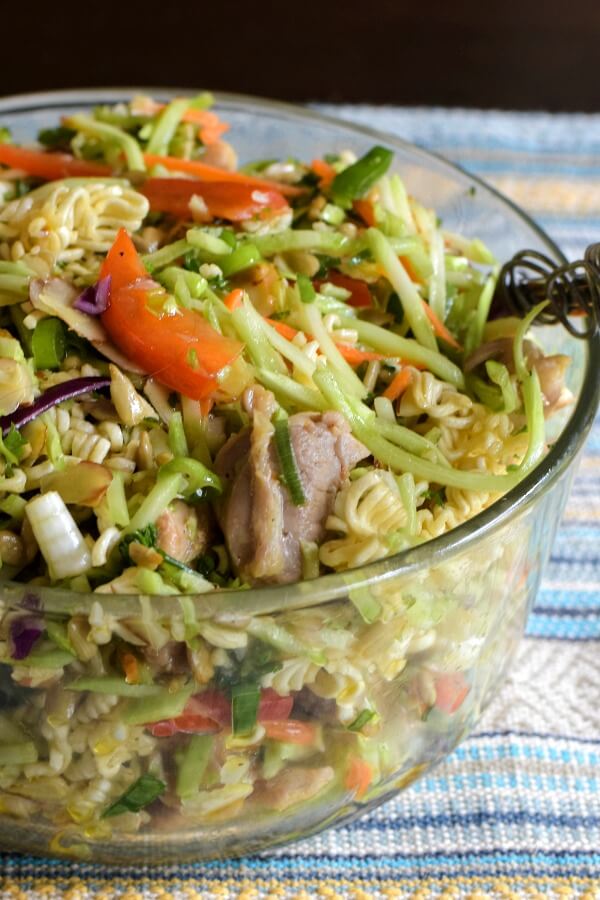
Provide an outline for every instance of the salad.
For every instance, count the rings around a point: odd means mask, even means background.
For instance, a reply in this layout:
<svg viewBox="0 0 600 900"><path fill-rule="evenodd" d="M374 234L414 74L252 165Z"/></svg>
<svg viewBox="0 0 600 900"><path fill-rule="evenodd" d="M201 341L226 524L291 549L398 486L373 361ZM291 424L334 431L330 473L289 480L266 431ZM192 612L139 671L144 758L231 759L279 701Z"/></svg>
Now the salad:
<svg viewBox="0 0 600 900"><path fill-rule="evenodd" d="M0 135L0 578L6 583L0 623L0 673L6 702L0 716L0 806L4 814L26 819L37 815L52 825L54 851L123 832L195 825L242 815L279 815L334 796L362 800L409 758L397 737L385 733L392 706L407 730L435 717L456 717L457 734L482 698L474 698L468 676L502 581L520 570L523 543L510 541L480 567L487 605L468 612L449 594L461 575L441 566L444 602L415 583L352 590L352 570L441 535L486 508L528 474L546 452L544 418L571 400L565 381L568 357L547 356L528 333L540 306L524 319L503 316L495 300L497 261L478 238L451 233L392 173L392 151L377 145L359 159L345 151L311 160L260 160L239 168L223 123L204 94L161 104L146 96L65 118L33 147L17 146L6 129ZM276 614L198 618L194 597L348 572L348 600ZM90 614L48 615L36 591L50 587L92 598ZM113 615L109 595L131 595L131 612ZM526 586L520 581L513 600L518 610ZM18 602L10 601L15 583L23 585Z"/></svg>

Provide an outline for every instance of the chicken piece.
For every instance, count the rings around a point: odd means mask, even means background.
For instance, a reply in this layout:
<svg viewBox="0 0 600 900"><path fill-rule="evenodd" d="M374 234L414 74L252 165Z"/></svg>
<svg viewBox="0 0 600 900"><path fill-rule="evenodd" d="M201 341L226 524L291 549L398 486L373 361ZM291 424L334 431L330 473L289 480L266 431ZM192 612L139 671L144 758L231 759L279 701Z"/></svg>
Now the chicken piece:
<svg viewBox="0 0 600 900"><path fill-rule="evenodd" d="M286 583L298 580L302 573L301 541L320 542L325 532L325 522L333 506L336 493L354 465L369 454L368 450L353 437L345 419L336 412L296 414L289 419L290 436L306 500L302 506L295 506L283 483L273 439L274 429L270 419L275 405L271 394L254 388L251 406L254 425L231 438L217 456L214 467L229 489L217 510L234 568L244 577L256 583Z"/></svg>
<svg viewBox="0 0 600 900"><path fill-rule="evenodd" d="M311 799L323 790L335 778L335 773L332 767L328 766L313 768L298 766L294 766L283 770L273 778L266 782L260 793L261 800L268 807L277 811L283 811L301 802L305 802Z"/></svg>
<svg viewBox="0 0 600 900"><path fill-rule="evenodd" d="M157 546L168 555L187 565L205 552L209 543L212 530L211 513L208 506L191 507L182 500L175 500L159 517L156 522L158 534Z"/></svg>

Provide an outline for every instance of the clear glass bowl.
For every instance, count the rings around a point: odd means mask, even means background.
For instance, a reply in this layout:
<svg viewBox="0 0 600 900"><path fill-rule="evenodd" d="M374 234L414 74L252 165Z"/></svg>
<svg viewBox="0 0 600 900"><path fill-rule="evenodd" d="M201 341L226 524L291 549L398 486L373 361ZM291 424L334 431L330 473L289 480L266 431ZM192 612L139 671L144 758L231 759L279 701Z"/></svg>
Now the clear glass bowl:
<svg viewBox="0 0 600 900"><path fill-rule="evenodd" d="M34 666L15 674L31 686L16 689L8 666L0 665L0 841L3 848L39 854L62 854L114 864L177 862L246 853L301 837L361 814L421 777L471 731L509 669L551 548L578 456L598 404L599 339L582 343L557 327L540 329L540 339L549 351L568 354L572 360L568 376L575 403L551 420L551 450L535 471L510 493L471 520L431 542L360 569L292 585L191 597L183 606L178 598L83 595L3 583L0 604L0 640L4 642L12 619L29 609L67 632L76 653L39 654ZM268 631L283 666L261 682L294 699L294 716L322 729L321 749L285 751L273 740L267 753L252 749L258 734L242 739L221 734L213 745L202 789L192 794L179 812L169 795L151 808L152 814L101 818L98 813L146 768L159 769L172 791L176 768L190 738L153 738L144 727L152 698L127 698L65 689L76 678L97 676L114 648L153 649L154 667L174 692L195 678L195 692L212 688L214 663ZM221 94L217 100L242 161L293 155L304 160L349 148L360 155L378 141L395 150L395 166L415 196L434 208L452 230L483 239L501 261L523 247L542 250L561 261L560 251L522 212L486 185L438 157L394 138L277 103ZM0 100L0 125L10 125L17 140L27 140L69 111L129 98L133 88L33 95ZM379 715L355 731L359 714L372 703ZM184 637L200 638L193 661L186 660ZM368 781L356 759L368 759ZM156 90L155 96L165 99L177 92ZM366 622L356 607L368 610Z"/></svg>

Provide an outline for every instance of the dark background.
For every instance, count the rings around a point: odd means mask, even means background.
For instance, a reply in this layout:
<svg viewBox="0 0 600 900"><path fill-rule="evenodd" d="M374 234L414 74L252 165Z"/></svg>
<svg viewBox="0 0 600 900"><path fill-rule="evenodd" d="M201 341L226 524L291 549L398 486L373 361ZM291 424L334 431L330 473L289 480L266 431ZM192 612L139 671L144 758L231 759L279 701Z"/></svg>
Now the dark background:
<svg viewBox="0 0 600 900"><path fill-rule="evenodd" d="M174 0L110 3L97 0L66 0L38 9L23 1L4 7L0 59L0 92L6 94L66 87L156 85L219 89L298 101L313 100L491 107L499 108L600 111L600 0L527 0L498 3L491 0L320 0L238 3L233 0Z"/></svg>

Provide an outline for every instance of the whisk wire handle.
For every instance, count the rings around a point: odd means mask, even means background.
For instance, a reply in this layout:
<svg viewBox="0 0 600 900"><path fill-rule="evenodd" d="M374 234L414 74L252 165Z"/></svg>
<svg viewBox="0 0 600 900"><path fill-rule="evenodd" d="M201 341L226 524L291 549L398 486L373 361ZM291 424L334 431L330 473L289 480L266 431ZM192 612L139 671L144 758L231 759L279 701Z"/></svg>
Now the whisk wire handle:
<svg viewBox="0 0 600 900"><path fill-rule="evenodd" d="M560 322L575 338L588 339L600 331L600 242L587 247L583 259L558 266L551 258L538 251L526 250L518 253L502 267L499 277L498 290L501 300L508 309L521 317L525 315L536 305L544 300L548 300L549 304L540 314L537 320L545 325Z"/></svg>

